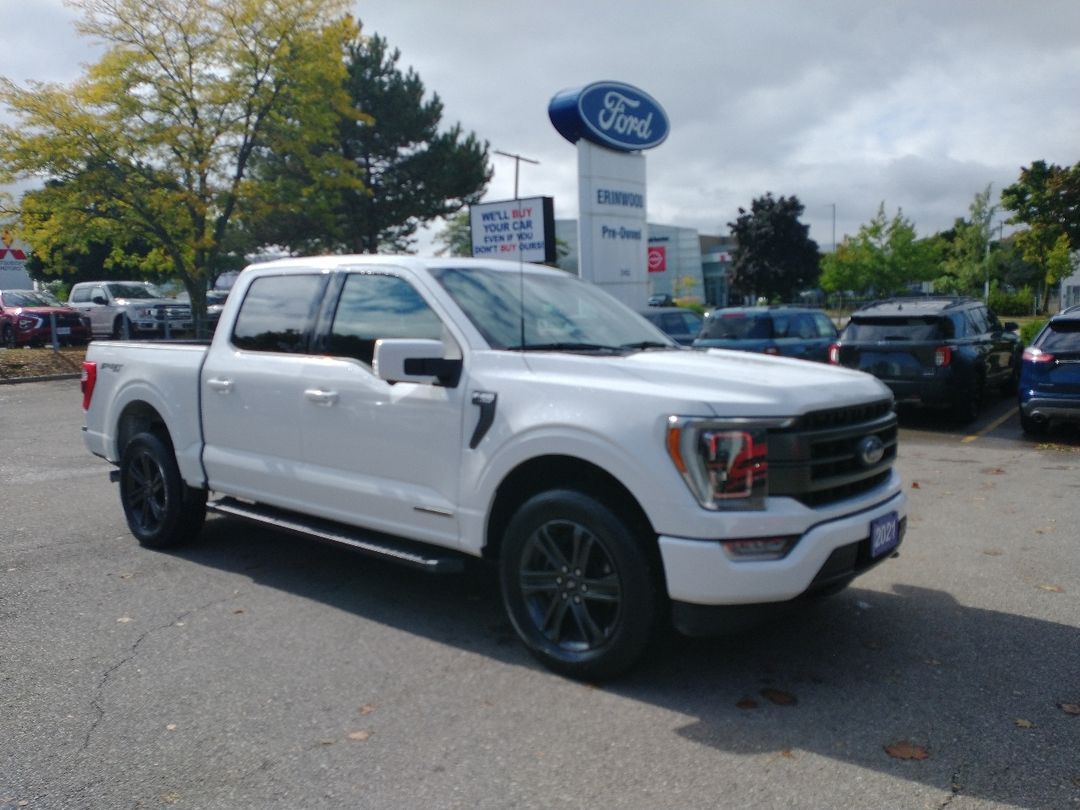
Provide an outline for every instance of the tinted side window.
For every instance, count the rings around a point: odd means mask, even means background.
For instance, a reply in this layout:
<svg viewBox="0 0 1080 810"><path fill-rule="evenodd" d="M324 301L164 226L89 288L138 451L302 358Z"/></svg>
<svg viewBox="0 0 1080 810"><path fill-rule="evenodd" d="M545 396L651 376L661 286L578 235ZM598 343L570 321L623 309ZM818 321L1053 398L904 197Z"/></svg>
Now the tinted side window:
<svg viewBox="0 0 1080 810"><path fill-rule="evenodd" d="M1066 320L1052 323L1043 333L1040 340L1036 341L1040 348L1051 353L1058 352L1080 352L1080 321Z"/></svg>
<svg viewBox="0 0 1080 810"><path fill-rule="evenodd" d="M814 320L817 331L817 336L821 338L834 338L838 335L836 327L830 318L823 313L814 313Z"/></svg>
<svg viewBox="0 0 1080 810"><path fill-rule="evenodd" d="M802 313L793 316L787 332L787 336L797 338L801 340L808 340L818 338L818 328L814 318L810 313Z"/></svg>
<svg viewBox="0 0 1080 810"><path fill-rule="evenodd" d="M325 281L322 275L296 275L292 276L269 276L255 280L248 289L238 315L232 337L233 344L240 349L270 352L301 353L306 352Z"/></svg>
<svg viewBox="0 0 1080 810"><path fill-rule="evenodd" d="M848 341L924 341L942 338L943 324L937 317L929 316L898 317L894 318L860 316L854 317L845 328L842 339Z"/></svg>
<svg viewBox="0 0 1080 810"><path fill-rule="evenodd" d="M971 335L980 335L989 331L989 325L987 321L985 308L977 307L967 311L967 314Z"/></svg>
<svg viewBox="0 0 1080 810"><path fill-rule="evenodd" d="M90 287L81 287L73 290L69 299L71 303L86 303L90 301Z"/></svg>
<svg viewBox="0 0 1080 810"><path fill-rule="evenodd" d="M372 361L375 341L381 338L442 339L442 323L414 287L406 281L394 276L356 273L348 276L339 300L330 333L324 348L327 354L352 357L370 365Z"/></svg>

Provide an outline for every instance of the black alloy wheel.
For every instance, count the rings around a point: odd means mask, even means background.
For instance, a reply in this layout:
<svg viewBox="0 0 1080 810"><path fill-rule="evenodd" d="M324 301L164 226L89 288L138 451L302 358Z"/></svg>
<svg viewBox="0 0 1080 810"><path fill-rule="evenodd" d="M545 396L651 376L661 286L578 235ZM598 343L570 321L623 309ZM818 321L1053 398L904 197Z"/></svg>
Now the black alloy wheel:
<svg viewBox="0 0 1080 810"><path fill-rule="evenodd" d="M163 548L176 545L189 539L198 533L205 518L206 491L188 488L182 480L171 447L160 437L152 433L143 433L134 437L125 448L120 466L120 496L129 528L142 545L153 548Z"/></svg>
<svg viewBox="0 0 1080 810"><path fill-rule="evenodd" d="M557 490L539 494L525 503L511 521L502 549L502 588L507 610L516 630L532 654L554 671L576 678L602 679L617 675L635 664L643 655L656 629L660 600L645 540L602 502L586 494L569 490Z"/></svg>

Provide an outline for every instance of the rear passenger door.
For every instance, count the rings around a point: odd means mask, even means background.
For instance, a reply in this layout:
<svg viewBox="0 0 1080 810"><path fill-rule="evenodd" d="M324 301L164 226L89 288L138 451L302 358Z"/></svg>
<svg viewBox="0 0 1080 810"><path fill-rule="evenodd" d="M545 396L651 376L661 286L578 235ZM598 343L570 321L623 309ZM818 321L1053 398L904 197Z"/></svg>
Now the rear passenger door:
<svg viewBox="0 0 1080 810"><path fill-rule="evenodd" d="M299 509L305 500L300 486L303 460L300 418L306 383L304 376L311 341L327 275L314 273L298 275L273 275L256 278L246 290L226 346L218 339L208 352L200 381L204 438L203 462L211 489L282 507Z"/></svg>

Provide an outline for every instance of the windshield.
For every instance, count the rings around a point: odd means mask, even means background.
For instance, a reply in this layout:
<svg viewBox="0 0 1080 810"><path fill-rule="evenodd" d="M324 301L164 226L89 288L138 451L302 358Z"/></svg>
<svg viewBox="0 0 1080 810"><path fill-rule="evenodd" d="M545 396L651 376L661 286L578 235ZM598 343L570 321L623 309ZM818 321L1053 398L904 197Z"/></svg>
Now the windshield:
<svg viewBox="0 0 1080 810"><path fill-rule="evenodd" d="M2 302L4 306L13 307L45 307L60 306L59 301L46 294L29 290L18 290L16 291L6 291L2 293Z"/></svg>
<svg viewBox="0 0 1080 810"><path fill-rule="evenodd" d="M568 274L511 273L481 268L441 268L431 272L494 349L552 350L609 352L652 347L674 347L674 343L646 320L600 289Z"/></svg>
<svg viewBox="0 0 1080 810"><path fill-rule="evenodd" d="M908 318L864 318L854 319L845 327L842 337L844 341L927 341L949 337L943 321L936 317L912 317Z"/></svg>
<svg viewBox="0 0 1080 810"><path fill-rule="evenodd" d="M1052 322L1037 344L1041 349L1050 353L1075 352L1080 352L1080 320L1063 320Z"/></svg>
<svg viewBox="0 0 1080 810"><path fill-rule="evenodd" d="M157 288L150 284L120 283L110 283L106 285L114 298L133 299L143 299L164 298L162 294Z"/></svg>

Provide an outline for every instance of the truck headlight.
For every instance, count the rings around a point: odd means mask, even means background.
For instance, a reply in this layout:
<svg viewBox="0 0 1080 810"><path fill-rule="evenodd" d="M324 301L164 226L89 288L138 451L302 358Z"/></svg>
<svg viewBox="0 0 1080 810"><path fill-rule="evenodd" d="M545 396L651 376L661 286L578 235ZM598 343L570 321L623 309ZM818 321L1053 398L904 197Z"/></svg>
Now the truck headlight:
<svg viewBox="0 0 1080 810"><path fill-rule="evenodd" d="M666 440L667 451L675 466L702 507L712 510L763 510L768 492L767 431L769 427L783 425L787 420L716 420L671 416L668 421Z"/></svg>

